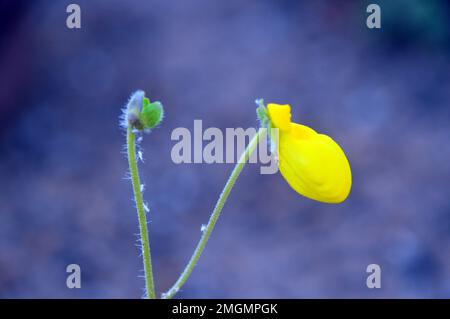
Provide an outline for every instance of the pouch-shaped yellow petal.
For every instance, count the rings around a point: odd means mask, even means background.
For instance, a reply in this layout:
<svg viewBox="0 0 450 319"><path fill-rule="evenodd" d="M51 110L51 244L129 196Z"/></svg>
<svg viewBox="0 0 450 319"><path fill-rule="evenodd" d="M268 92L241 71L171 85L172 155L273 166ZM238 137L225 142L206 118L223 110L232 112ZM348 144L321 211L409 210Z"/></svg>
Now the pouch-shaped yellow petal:
<svg viewBox="0 0 450 319"><path fill-rule="evenodd" d="M347 197L350 191L352 179L350 167L347 159L344 153L337 143L327 136L322 134L318 134L313 130L303 125L292 123L290 131L280 131L279 136L279 166L281 173L290 186L300 194L309 198L319 201L329 203L338 203L344 201Z"/></svg>

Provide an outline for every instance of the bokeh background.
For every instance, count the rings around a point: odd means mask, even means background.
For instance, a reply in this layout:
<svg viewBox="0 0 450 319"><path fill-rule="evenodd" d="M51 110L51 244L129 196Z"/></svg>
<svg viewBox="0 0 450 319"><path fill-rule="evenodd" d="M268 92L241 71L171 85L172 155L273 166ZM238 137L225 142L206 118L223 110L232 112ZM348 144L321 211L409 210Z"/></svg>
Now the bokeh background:
<svg viewBox="0 0 450 319"><path fill-rule="evenodd" d="M82 28L70 30L65 26L69 1L2 1L0 5L0 298L140 298L143 294L142 263L136 246L138 227L123 149L125 136L118 126L120 112L132 91L143 88L152 100L162 100L166 113L163 125L143 140L145 164L139 164L147 189L144 195L150 206L150 234L158 295L168 289L183 269L200 236L200 225L206 221L233 166L229 164L174 164L170 158L172 129L179 127L193 128L193 119L202 119L204 127L256 127L254 98L293 105L293 119L332 136L345 149L353 170L353 192L342 205L326 205L298 196L279 175L259 175L259 165L248 165L235 186L211 239L194 272L178 296L186 298L311 298L450 297L450 171L449 167L450 107L450 2L441 0L376 1L382 8L382 30L369 30L365 25L367 1L212 1L208 0L162 1L76 0L81 7ZM82 268L82 289L66 288L66 265L77 262ZM382 266L382 289L366 288L366 266L372 263Z"/></svg>

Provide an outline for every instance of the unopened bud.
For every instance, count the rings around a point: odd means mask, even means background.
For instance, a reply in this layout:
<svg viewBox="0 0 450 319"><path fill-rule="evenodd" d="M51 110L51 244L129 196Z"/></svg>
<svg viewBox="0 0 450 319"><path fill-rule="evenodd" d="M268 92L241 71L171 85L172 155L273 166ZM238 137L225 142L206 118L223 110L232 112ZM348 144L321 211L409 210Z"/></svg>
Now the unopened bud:
<svg viewBox="0 0 450 319"><path fill-rule="evenodd" d="M151 103L149 99L145 95L145 91L139 90L132 94L125 110L124 119L125 125L139 131L147 131L152 129L156 127L162 120L164 112L163 111L163 105L159 102L155 102Z"/></svg>

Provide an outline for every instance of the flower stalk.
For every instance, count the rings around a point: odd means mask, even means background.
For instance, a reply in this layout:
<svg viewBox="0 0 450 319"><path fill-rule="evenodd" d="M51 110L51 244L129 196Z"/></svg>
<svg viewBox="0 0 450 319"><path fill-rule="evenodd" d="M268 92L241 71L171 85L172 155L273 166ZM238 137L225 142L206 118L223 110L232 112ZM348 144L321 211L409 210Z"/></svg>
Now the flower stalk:
<svg viewBox="0 0 450 319"><path fill-rule="evenodd" d="M201 255L204 250L219 217L231 191L244 166L266 130L265 128L260 128L252 139L237 163L232 172L218 200L206 226L207 227L202 227L202 235L193 254L190 259L187 265L178 279L175 283L166 293L162 294L162 299L171 299L181 288L185 283L191 274Z"/></svg>
<svg viewBox="0 0 450 319"><path fill-rule="evenodd" d="M136 151L135 142L136 136L130 125L127 129L127 150L130 173L138 217L139 223L142 255L144 267L146 288L146 297L150 299L155 299L155 293L152 268L150 246L148 232L146 212L144 208L144 205L136 158Z"/></svg>

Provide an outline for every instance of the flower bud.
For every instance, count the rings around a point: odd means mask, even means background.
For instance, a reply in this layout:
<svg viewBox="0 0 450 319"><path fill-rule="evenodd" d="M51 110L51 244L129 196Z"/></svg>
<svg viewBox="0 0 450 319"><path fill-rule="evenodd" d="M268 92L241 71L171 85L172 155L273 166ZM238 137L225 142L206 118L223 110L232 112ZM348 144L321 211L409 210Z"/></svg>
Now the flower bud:
<svg viewBox="0 0 450 319"><path fill-rule="evenodd" d="M163 105L159 102L155 102L151 103L149 99L145 95L145 91L139 90L132 94L125 110L124 119L124 126L132 128L139 131L147 131L152 129L158 125L162 120L164 112L163 111Z"/></svg>

